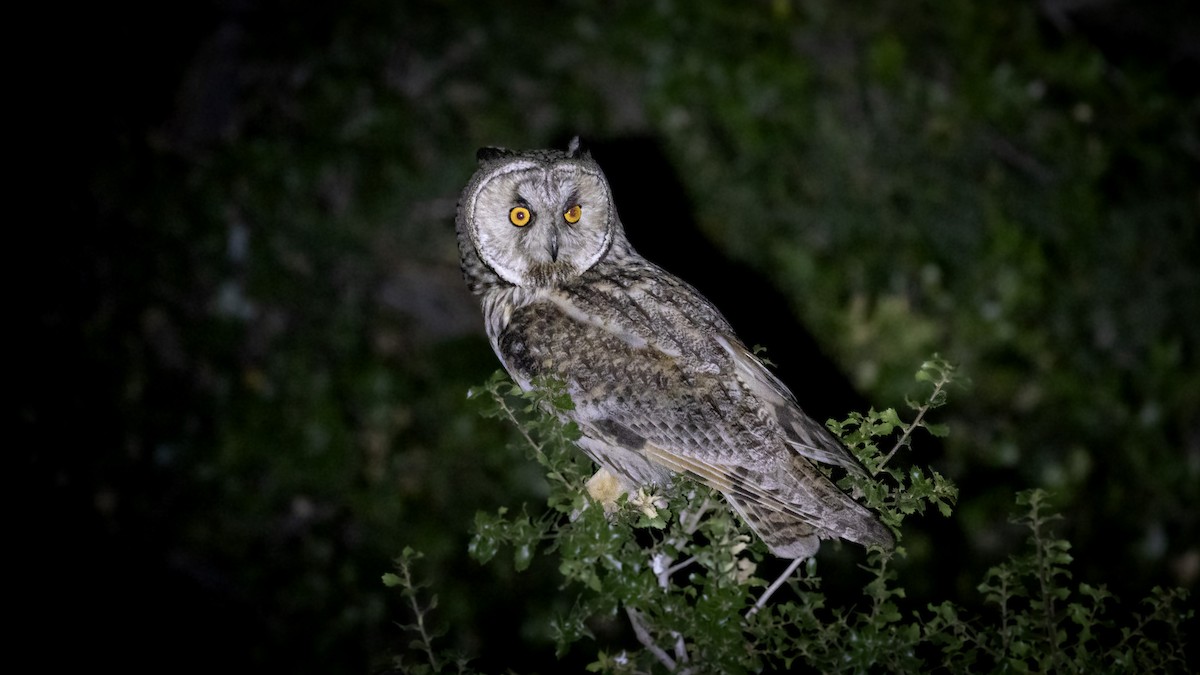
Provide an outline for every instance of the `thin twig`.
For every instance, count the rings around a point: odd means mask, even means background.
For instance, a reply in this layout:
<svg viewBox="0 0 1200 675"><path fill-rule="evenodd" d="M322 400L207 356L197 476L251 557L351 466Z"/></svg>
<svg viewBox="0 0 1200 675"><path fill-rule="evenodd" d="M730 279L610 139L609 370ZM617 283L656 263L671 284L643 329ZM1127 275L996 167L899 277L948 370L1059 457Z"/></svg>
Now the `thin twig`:
<svg viewBox="0 0 1200 675"><path fill-rule="evenodd" d="M706 496L694 513L694 514L680 522L686 534L690 535L694 533L699 526L702 517L710 507L710 499Z"/></svg>
<svg viewBox="0 0 1200 675"><path fill-rule="evenodd" d="M665 567L656 573L658 584L665 592L669 587L669 579L673 574L697 561L696 556L691 556L685 560L672 566ZM670 558L663 554L659 554L652 556L651 563L653 569L655 566L656 560L660 557L666 557L669 565Z"/></svg>
<svg viewBox="0 0 1200 675"><path fill-rule="evenodd" d="M1001 623L1002 653L1007 654L1010 646L1010 630L1008 614L1008 601L1009 597L1007 576L1000 576L1001 589L1000 604Z"/></svg>
<svg viewBox="0 0 1200 675"><path fill-rule="evenodd" d="M771 584L745 616L748 619L755 614L764 606L766 602L792 575L799 566L807 558L796 558L791 563L784 573Z"/></svg>
<svg viewBox="0 0 1200 675"><path fill-rule="evenodd" d="M919 408L915 419L905 430L902 436L884 458L876 469L872 475L877 475L884 467L901 447L906 445L913 431L920 426L924 416L931 408L932 404L946 383L944 382L937 382L930 396L929 401Z"/></svg>
<svg viewBox="0 0 1200 675"><path fill-rule="evenodd" d="M1046 555L1047 551L1042 538L1042 528L1045 520L1040 517L1039 501L1031 499L1030 526L1034 537L1037 569L1037 575L1042 603L1043 624L1051 652L1051 663L1056 663L1058 659L1058 642L1056 638L1058 620L1056 614L1054 603L1054 596L1049 588L1053 583L1053 572L1049 569L1051 565Z"/></svg>
<svg viewBox="0 0 1200 675"><path fill-rule="evenodd" d="M424 612L418 604L416 596L416 588L413 583L409 569L409 565L405 562L398 566L403 577L403 585L416 618L415 626L421 638L421 645L427 655L430 665L436 673L440 670L440 666L432 648L432 639L426 629L424 621Z"/></svg>
<svg viewBox="0 0 1200 675"><path fill-rule="evenodd" d="M680 664L687 664L689 659L684 638L682 634L672 630L672 635L677 639L674 648L675 654L677 659Z"/></svg>
<svg viewBox="0 0 1200 675"><path fill-rule="evenodd" d="M545 454L543 450L544 444L541 444L534 440L521 423L502 395L493 391L493 397L504 412L507 418L519 432L524 439L539 458L544 460ZM564 485L570 486L573 484L561 472L556 469L550 468L550 474ZM549 466L548 462L542 461L543 466Z"/></svg>
<svg viewBox="0 0 1200 675"><path fill-rule="evenodd" d="M696 556L692 556L675 565L670 567L665 571L664 576L669 577L673 575L676 572L693 563L697 560Z"/></svg>
<svg viewBox="0 0 1200 675"><path fill-rule="evenodd" d="M626 611L638 641L644 646L662 663L671 671L676 670L676 661L669 656L665 651L655 644L652 638L642 622L640 615L637 611L627 606Z"/></svg>

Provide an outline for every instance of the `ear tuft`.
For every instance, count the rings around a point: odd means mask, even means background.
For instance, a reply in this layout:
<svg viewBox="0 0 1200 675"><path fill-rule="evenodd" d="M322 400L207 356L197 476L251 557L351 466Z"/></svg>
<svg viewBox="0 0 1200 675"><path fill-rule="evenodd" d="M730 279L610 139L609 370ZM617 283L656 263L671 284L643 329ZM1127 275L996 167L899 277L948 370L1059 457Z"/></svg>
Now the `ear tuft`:
<svg viewBox="0 0 1200 675"><path fill-rule="evenodd" d="M513 155L512 151L504 148L496 147L482 147L477 150L476 156L477 162L481 165L487 162Z"/></svg>
<svg viewBox="0 0 1200 675"><path fill-rule="evenodd" d="M587 158L591 156L585 144L578 135L575 135L568 144L567 153L568 158L575 159Z"/></svg>

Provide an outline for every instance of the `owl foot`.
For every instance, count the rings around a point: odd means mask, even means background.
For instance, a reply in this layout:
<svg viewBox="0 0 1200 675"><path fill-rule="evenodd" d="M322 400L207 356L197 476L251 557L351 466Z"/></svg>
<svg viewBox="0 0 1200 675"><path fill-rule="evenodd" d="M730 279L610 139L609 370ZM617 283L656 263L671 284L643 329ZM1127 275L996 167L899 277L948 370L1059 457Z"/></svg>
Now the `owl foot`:
<svg viewBox="0 0 1200 675"><path fill-rule="evenodd" d="M617 503L620 497L627 493L626 489L617 478L617 477L604 468L600 468L585 484L588 493L594 500L602 505L606 514L610 515L616 511L618 507Z"/></svg>

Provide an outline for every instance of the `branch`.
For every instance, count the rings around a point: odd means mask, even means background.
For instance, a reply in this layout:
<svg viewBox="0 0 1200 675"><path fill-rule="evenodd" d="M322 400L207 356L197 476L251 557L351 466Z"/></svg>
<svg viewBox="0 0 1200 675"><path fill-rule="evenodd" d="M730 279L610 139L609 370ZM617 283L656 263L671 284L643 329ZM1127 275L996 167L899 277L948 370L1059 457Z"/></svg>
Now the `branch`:
<svg viewBox="0 0 1200 675"><path fill-rule="evenodd" d="M543 467L547 467L550 471L549 475L553 477L565 486L572 486L571 481L557 469L551 468L551 463L547 461L543 449L544 444L536 442L527 431L525 427L518 419L515 413L508 405L503 395L496 391L491 391L493 398L510 422L518 431L533 451Z"/></svg>
<svg viewBox="0 0 1200 675"><path fill-rule="evenodd" d="M709 497L706 496L696 511L691 513L687 512L681 514L681 524L685 533L689 535L694 534L698 527L703 516L711 506Z"/></svg>
<svg viewBox="0 0 1200 675"><path fill-rule="evenodd" d="M745 618L748 619L758 612L764 606L766 602L791 576L799 566L807 558L795 558L786 570L767 589L760 597L753 607L746 613Z"/></svg>
<svg viewBox="0 0 1200 675"><path fill-rule="evenodd" d="M906 446L913 431L921 426L924 415L932 408L933 402L947 383L944 379L935 383L934 389L926 403L919 408L916 417L912 423L908 425L901 437L876 468L872 475L877 475L884 467L901 447Z"/></svg>
<svg viewBox="0 0 1200 675"><path fill-rule="evenodd" d="M422 609L417 601L416 592L416 587L413 582L410 571L409 562L406 558L402 557L399 561L398 567L402 576L402 586L404 593L409 599L410 604L416 618L416 623L411 627L415 627L420 637L421 646L426 653L431 667L438 673L441 669L432 647L432 638L426 629L424 618L426 611Z"/></svg>
<svg viewBox="0 0 1200 675"><path fill-rule="evenodd" d="M632 627L639 642L644 646L664 665L671 671L675 671L676 667L676 661L661 648L654 643L653 639L642 622L640 614L635 610L627 606L626 612L631 622Z"/></svg>

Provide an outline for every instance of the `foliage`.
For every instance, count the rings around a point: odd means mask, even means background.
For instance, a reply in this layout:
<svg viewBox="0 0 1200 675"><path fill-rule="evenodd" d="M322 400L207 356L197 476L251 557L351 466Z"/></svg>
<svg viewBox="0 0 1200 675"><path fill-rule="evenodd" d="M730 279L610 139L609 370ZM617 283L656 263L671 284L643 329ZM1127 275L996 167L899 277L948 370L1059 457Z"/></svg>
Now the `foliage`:
<svg viewBox="0 0 1200 675"><path fill-rule="evenodd" d="M502 552L511 552L514 568L525 569L536 554L555 559L563 591L575 597L569 610L552 620L558 654L585 648L592 656L588 672L736 673L801 669L814 672L1010 671L1015 672L1169 672L1184 668L1183 624L1195 617L1184 590L1154 589L1143 611L1115 617L1116 599L1102 587L1071 583L1069 543L1051 534L1047 492L1037 489L1017 494L1018 522L1029 534L1027 550L990 569L977 589L991 611L975 616L948 600L919 609L908 607L891 563L904 556L903 520L934 505L943 516L950 516L957 496L955 487L937 472L889 464L899 448L908 448L917 428L945 436L947 428L925 422L926 413L945 404L947 389L957 380L953 366L937 357L922 365L916 379L927 388L919 400L909 401L915 417L906 423L896 410L872 411L829 424L868 467L874 478L847 481L898 535L896 550L869 549L861 595L845 604L833 604L822 587L815 558L785 572L794 599L763 603L769 580L758 573L771 556L713 490L683 478L666 488L622 496L614 514L584 496L589 465L571 443L579 432L559 416L573 405L561 386L545 381L527 393L498 372L470 396L491 398L486 413L518 425L522 449L543 468L551 491L541 515L511 515L507 507L477 514L470 552L479 563L490 563ZM598 641L592 627L598 621L627 621L638 645L626 646ZM414 604L416 642L435 671L439 667L422 624L428 609ZM409 579L410 552L398 562L402 578ZM886 454L879 443L900 434ZM404 593L412 599L411 581L404 582Z"/></svg>
<svg viewBox="0 0 1200 675"><path fill-rule="evenodd" d="M1183 624L1195 618L1185 590L1154 588L1142 602L1143 610L1133 612L1121 623L1109 613L1116 600L1103 586L1071 583L1069 542L1052 536L1048 524L1059 517L1048 509L1048 494L1039 488L1018 493L1016 503L1025 509L1014 519L1029 531L1028 552L1010 557L1005 563L991 568L977 589L995 612L982 621L964 621L951 602L928 607L934 614L925 625L926 637L941 647L949 668L965 672L980 668L1018 672L1177 672L1186 670Z"/></svg>
<svg viewBox="0 0 1200 675"><path fill-rule="evenodd" d="M523 574L506 546L482 569L464 555L477 510L545 500L549 491L499 419L481 419L461 393L496 368L473 300L464 292L450 224L478 146L545 147L577 132L595 140L639 138L665 153L687 193L640 216L671 235L693 218L721 252L768 276L787 298L774 311L795 312L866 398L882 408L903 401L913 364L937 347L972 373L979 386L940 414L954 428L908 488L930 491L935 470L961 488L953 519L906 520L906 555L889 563L912 603L934 600L931 579L965 611L981 610L973 586L1022 536L1005 522L1013 493L1035 485L1053 490L1073 552L1072 573L1123 598L1156 584L1195 587L1200 569L1200 376L1200 214L1193 31L1172 9L1121 3L849 3L822 0L721 3L567 1L546 7L491 0L289 5L256 1L91 9L48 21L73 66L42 92L49 123L32 176L46 178L44 228L30 228L29 275L18 299L18 482L31 492L19 536L36 586L58 596L33 602L55 646L62 642L62 607L75 607L94 644L73 651L89 662L186 653L294 673L364 672L389 652L403 598L376 583L403 541L424 552L423 576L436 586L452 648L485 655L515 644L531 670L550 658L544 616L571 609L542 582L558 565L533 547ZM97 551L96 585L71 587L79 550ZM820 559L825 593L841 583L830 557L851 553L829 546ZM133 624L110 620L103 609L120 603ZM605 641L617 618L588 628ZM658 188L660 175L631 178ZM1128 40L1143 25L1153 38ZM529 531L545 526L530 510Z"/></svg>
<svg viewBox="0 0 1200 675"><path fill-rule="evenodd" d="M431 612L437 607L438 599L437 595L432 595L427 602L422 602L419 591L426 586L414 581L412 569L415 563L425 556L409 547L405 548L395 562L398 573L385 573L382 578L383 584L390 588L398 588L401 594L407 601L414 616L414 623L400 626L416 634L409 647L421 651L424 661L407 665L402 657L397 657L395 666L404 672L420 675L427 673L442 672L445 663L434 650L433 640L444 633L432 628L426 623ZM459 672L465 672L466 659L460 657L452 660L457 666Z"/></svg>

